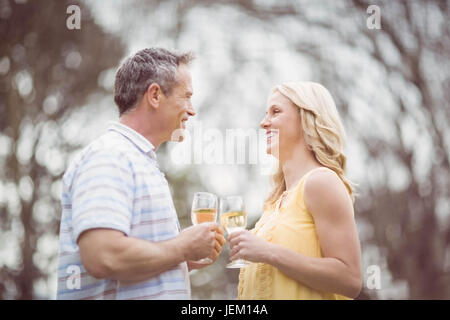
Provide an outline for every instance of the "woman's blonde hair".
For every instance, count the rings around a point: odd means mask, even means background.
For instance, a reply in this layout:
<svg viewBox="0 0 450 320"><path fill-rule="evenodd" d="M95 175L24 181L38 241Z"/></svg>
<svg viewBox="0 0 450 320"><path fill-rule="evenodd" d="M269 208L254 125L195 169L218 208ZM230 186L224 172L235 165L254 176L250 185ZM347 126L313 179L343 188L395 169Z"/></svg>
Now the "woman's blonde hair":
<svg viewBox="0 0 450 320"><path fill-rule="evenodd" d="M343 182L353 202L354 202L354 184L344 176L346 168L346 158L344 151L346 140L346 135L336 107L333 99L327 89L318 83L310 82L290 82L275 86L272 90L271 95L278 92L287 98L300 109L301 123L304 135L305 142L309 150L311 150L319 163L335 172ZM277 172L272 176L274 187L265 202L265 207L274 205L278 199L286 189L283 171L280 166Z"/></svg>

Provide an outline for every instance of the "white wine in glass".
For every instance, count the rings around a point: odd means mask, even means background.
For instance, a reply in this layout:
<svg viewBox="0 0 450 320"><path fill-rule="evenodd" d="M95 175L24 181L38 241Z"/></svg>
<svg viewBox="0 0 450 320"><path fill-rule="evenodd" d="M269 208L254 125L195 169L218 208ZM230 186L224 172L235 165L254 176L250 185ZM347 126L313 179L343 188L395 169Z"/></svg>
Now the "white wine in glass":
<svg viewBox="0 0 450 320"><path fill-rule="evenodd" d="M222 226L226 229L227 233L230 234L236 231L245 229L247 225L247 218L245 210L243 198L239 196L229 196L221 199L220 204L220 218ZM238 259L233 261L226 266L228 268L237 268L246 267L249 263L242 259Z"/></svg>
<svg viewBox="0 0 450 320"><path fill-rule="evenodd" d="M217 219L217 198L215 194L204 192L195 193L192 205L191 216L192 223L195 225L200 223L209 222L215 222ZM209 258L205 258L201 259L195 263L208 264L214 262Z"/></svg>
<svg viewBox="0 0 450 320"><path fill-rule="evenodd" d="M247 221L245 212L241 211L228 211L230 212L225 212L221 214L221 223L222 225L227 231L230 234L236 231L245 229L247 224Z"/></svg>

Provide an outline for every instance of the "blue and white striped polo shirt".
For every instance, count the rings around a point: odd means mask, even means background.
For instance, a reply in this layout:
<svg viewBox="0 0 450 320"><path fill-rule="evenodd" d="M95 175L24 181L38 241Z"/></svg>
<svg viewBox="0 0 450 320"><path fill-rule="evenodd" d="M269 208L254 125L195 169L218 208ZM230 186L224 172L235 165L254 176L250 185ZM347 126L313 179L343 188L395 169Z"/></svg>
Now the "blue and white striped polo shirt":
<svg viewBox="0 0 450 320"><path fill-rule="evenodd" d="M155 242L167 240L176 237L181 231L167 180L159 168L153 146L147 139L132 129L120 123L112 123L105 134L87 146L70 165L63 177L62 210L59 245L58 280L57 299L190 299L190 286L187 266L185 262L146 281L129 284L109 279L97 279L89 275L81 262L77 240L82 231L94 228L108 228L122 231L128 236Z"/></svg>

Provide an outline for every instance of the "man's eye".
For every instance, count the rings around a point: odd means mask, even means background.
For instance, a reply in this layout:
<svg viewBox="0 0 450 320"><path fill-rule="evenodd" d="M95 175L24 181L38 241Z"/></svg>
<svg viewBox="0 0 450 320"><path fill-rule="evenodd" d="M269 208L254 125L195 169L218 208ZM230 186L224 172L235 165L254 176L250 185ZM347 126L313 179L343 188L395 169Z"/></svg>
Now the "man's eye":
<svg viewBox="0 0 450 320"><path fill-rule="evenodd" d="M278 113L281 111L279 109L275 109L274 108L273 113Z"/></svg>

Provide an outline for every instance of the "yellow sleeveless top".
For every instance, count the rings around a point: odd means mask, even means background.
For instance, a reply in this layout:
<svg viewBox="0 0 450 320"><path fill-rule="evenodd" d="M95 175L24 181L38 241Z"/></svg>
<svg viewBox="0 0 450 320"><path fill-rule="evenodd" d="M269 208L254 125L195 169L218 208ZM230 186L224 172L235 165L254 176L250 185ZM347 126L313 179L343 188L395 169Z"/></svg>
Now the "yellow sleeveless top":
<svg viewBox="0 0 450 320"><path fill-rule="evenodd" d="M310 171L302 177L295 188L283 194L272 207L266 210L251 232L267 241L271 242L305 255L315 257L322 257L321 249L313 218L306 207L304 197L304 183L311 172L318 170L330 170L325 168L318 168ZM293 279L288 277L276 268L268 264L260 263L251 263L250 265L240 269L238 293L238 299L275 300L281 299L286 300L352 300L347 297L332 293L321 292L308 287ZM279 208L280 202L285 195L281 208Z"/></svg>

